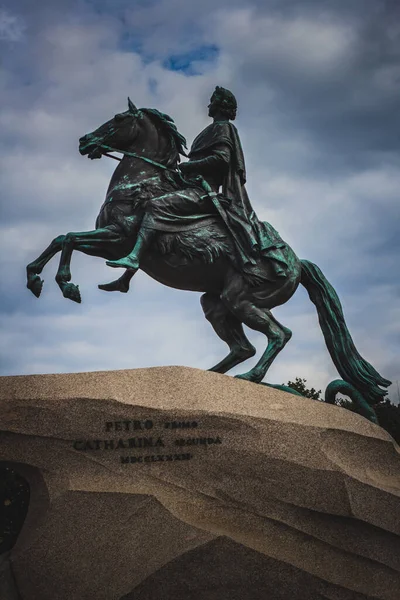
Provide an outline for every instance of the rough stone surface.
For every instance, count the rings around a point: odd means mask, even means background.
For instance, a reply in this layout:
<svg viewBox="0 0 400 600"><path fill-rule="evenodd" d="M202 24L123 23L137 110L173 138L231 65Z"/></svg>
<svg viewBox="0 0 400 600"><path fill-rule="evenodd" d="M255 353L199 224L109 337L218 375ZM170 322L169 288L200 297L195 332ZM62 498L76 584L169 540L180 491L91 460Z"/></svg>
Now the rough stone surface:
<svg viewBox="0 0 400 600"><path fill-rule="evenodd" d="M400 464L398 448L386 431L349 411L222 375L183 367L165 367L125 371L8 377L0 378L0 461L13 465L31 484L31 500L26 520L14 549L0 561L0 598L18 598L13 582L23 600L149 600L154 598L204 600L290 600L356 600L367 599L398 600L400 585ZM125 440L135 437L163 438L165 448L103 449L74 449L75 440ZM192 459L123 465L120 457L190 452ZM106 423L153 420L154 429L129 431L106 430ZM177 438L219 437L222 444L178 447L173 444ZM171 421L199 422L197 428L174 431L163 426Z"/></svg>

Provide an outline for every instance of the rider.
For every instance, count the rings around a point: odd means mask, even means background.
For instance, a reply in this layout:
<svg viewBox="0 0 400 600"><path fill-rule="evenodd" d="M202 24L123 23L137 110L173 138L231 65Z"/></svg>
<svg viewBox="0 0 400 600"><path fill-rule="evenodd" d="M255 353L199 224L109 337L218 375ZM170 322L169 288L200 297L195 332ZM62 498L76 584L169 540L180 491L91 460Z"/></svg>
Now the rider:
<svg viewBox="0 0 400 600"><path fill-rule="evenodd" d="M257 265L257 257L264 256L270 259L274 277L286 277L287 263L281 249L285 244L271 225L259 221L250 203L245 187L246 176L243 152L236 127L230 121L236 118L237 104L234 95L228 90L217 86L210 100L208 115L213 118L213 122L197 136L192 145L189 155L189 161L180 165L180 169L185 178L192 181L196 178L202 181L204 189L208 192L212 212L218 212L232 236L235 243L236 254L243 272L256 277L260 275ZM138 270L142 254L150 244L158 228L152 227L155 223L171 222L179 220L179 215L195 214L202 211L196 210L196 200L185 197L179 207L168 204L168 200L152 203L149 212L144 218L133 250L122 259L107 262L108 266L123 267L129 270L129 278ZM101 288L128 291L117 286L112 287L114 282ZM222 185L222 195L217 193Z"/></svg>

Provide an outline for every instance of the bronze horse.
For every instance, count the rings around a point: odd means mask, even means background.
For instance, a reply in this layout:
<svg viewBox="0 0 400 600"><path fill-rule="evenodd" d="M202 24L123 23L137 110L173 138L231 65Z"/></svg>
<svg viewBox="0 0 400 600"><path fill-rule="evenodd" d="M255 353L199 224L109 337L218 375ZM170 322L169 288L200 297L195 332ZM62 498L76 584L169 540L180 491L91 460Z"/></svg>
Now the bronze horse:
<svg viewBox="0 0 400 600"><path fill-rule="evenodd" d="M275 277L268 258L259 258L258 268L265 276L261 284L255 286L235 267L233 242L221 219L214 213L210 202L209 210L172 231L159 231L151 248L141 261L141 269L160 283L178 289L202 292L201 303L204 312L217 334L229 347L229 354L210 370L224 373L254 355L256 351L243 331L243 324L266 335L269 344L254 368L236 377L258 383L262 381L275 358L292 336L291 331L276 320L270 309L288 302L300 283L305 286L317 309L320 323L329 352L342 378L365 399L365 409L381 400L388 393L381 388L391 384L357 353L346 325L340 303L335 291L315 264L298 258L287 243L282 250L289 267L287 278ZM81 302L78 286L71 282L70 260L74 250L109 260L121 259L133 249L138 228L138 217L148 201L154 202L162 195L169 194L178 201L181 193L205 195L201 186L183 189L176 175L185 140L178 132L171 118L153 109L137 109L129 100L129 108L80 139L80 153L94 159L114 150L124 155L114 172L94 230L57 236L42 254L27 266L28 288L39 298L43 283L39 276L47 262L57 253L62 252L56 280L65 298Z"/></svg>

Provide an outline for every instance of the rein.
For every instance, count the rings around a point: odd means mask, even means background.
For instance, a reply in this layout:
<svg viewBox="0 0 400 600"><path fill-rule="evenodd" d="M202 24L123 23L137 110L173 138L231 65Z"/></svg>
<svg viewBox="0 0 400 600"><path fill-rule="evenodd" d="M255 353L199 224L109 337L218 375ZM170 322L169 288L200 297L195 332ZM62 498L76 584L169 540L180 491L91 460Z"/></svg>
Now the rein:
<svg viewBox="0 0 400 600"><path fill-rule="evenodd" d="M201 175L196 176L193 182L189 182L184 178L179 170L169 168L162 164L143 156L133 152L122 151L104 144L100 144L97 148L103 148L110 151L115 152L119 152L125 155L140 159L155 166L163 169L163 170L171 172L179 176L182 182L192 188L195 181L194 187L200 186L214 201L214 197L218 195L209 185ZM120 162L123 160L119 158L107 153L103 154Z"/></svg>
<svg viewBox="0 0 400 600"><path fill-rule="evenodd" d="M164 165L141 155L137 154L133 152L122 151L104 144L100 144L97 148L103 148L110 151L123 153L125 155L140 159L153 165L161 168L165 170L170 171L176 173L176 170L169 168ZM103 154L107 156L116 160L120 161L123 160L107 153Z"/></svg>

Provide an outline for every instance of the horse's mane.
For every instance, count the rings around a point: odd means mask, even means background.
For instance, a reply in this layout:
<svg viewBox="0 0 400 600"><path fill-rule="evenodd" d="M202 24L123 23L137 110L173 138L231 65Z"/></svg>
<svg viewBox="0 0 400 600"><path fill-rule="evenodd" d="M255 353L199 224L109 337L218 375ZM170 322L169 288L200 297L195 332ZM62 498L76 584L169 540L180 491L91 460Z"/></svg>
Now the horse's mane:
<svg viewBox="0 0 400 600"><path fill-rule="evenodd" d="M170 144L170 149L168 157L167 155L165 165L170 168L176 168L178 163L180 162L180 154L187 156L184 150L187 146L185 137L179 133L173 120L169 115L162 113L156 109L142 108L141 111L147 115L167 134Z"/></svg>

